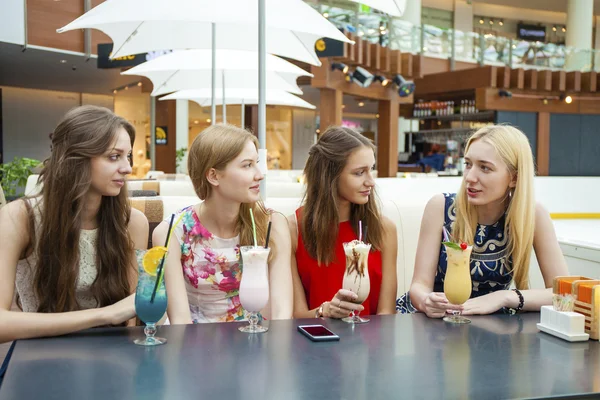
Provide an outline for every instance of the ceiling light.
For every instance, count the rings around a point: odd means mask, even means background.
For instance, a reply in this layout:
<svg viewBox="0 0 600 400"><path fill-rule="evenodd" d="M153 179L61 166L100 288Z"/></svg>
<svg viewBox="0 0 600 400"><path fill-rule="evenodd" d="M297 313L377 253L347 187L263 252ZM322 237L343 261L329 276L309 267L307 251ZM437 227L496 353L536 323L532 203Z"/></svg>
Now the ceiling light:
<svg viewBox="0 0 600 400"><path fill-rule="evenodd" d="M364 107L365 103L361 101L359 102L358 103L358 107Z"/></svg>
<svg viewBox="0 0 600 400"><path fill-rule="evenodd" d="M479 22L480 24L484 24L484 20L482 19L480 19Z"/></svg>
<svg viewBox="0 0 600 400"><path fill-rule="evenodd" d="M498 22L499 26L503 26L503 20L499 20L499 24Z"/></svg>
<svg viewBox="0 0 600 400"><path fill-rule="evenodd" d="M567 28L566 30L566 27L563 27L562 30L562 32L566 32Z"/></svg>
<svg viewBox="0 0 600 400"><path fill-rule="evenodd" d="M490 19L489 24L491 25L495 24L494 23L493 19Z"/></svg>
<svg viewBox="0 0 600 400"><path fill-rule="evenodd" d="M320 129L316 129L316 133L319 134L320 133Z"/></svg>
<svg viewBox="0 0 600 400"><path fill-rule="evenodd" d="M211 123L211 119L209 118L207 119L206 120L207 123Z"/></svg>
<svg viewBox="0 0 600 400"><path fill-rule="evenodd" d="M336 70L336 69L341 71L345 74L347 73L349 68L346 64L337 62L335 62L331 64L331 68L332 70Z"/></svg>
<svg viewBox="0 0 600 400"><path fill-rule="evenodd" d="M543 99L543 104L546 105L549 103L548 99L546 98Z"/></svg>
<svg viewBox="0 0 600 400"><path fill-rule="evenodd" d="M386 86L388 85L389 81L385 76L379 75L375 75L374 77L374 81L378 81L382 83L380 84L385 87Z"/></svg>
<svg viewBox="0 0 600 400"><path fill-rule="evenodd" d="M555 26L553 26L552 29L552 31L556 32L557 31L557 27Z"/></svg>
<svg viewBox="0 0 600 400"><path fill-rule="evenodd" d="M116 88L114 91L113 89L113 93L116 94L117 92Z"/></svg>
<svg viewBox="0 0 600 400"><path fill-rule="evenodd" d="M571 96L567 95L564 99L565 103L570 104L572 103L573 99Z"/></svg>
<svg viewBox="0 0 600 400"><path fill-rule="evenodd" d="M126 87L123 89L128 90L128 86L124 86Z"/></svg>
<svg viewBox="0 0 600 400"><path fill-rule="evenodd" d="M375 76L365 69L361 67L356 67L355 71L352 74L352 80L360 86L365 88L369 86L372 82Z"/></svg>
<svg viewBox="0 0 600 400"><path fill-rule="evenodd" d="M343 110L346 106L344 104L343 103L341 107L342 107Z"/></svg>
<svg viewBox="0 0 600 400"><path fill-rule="evenodd" d="M199 121L198 120L194 120L194 124L199 124Z"/></svg>
<svg viewBox="0 0 600 400"><path fill-rule="evenodd" d="M66 61L68 60L62 59L61 58L60 63L64 64L68 62Z"/></svg>
<svg viewBox="0 0 600 400"><path fill-rule="evenodd" d="M380 116L380 114L376 114L376 118L379 118Z"/></svg>
<svg viewBox="0 0 600 400"><path fill-rule="evenodd" d="M142 86L142 82L138 82L137 86L140 87Z"/></svg>
<svg viewBox="0 0 600 400"><path fill-rule="evenodd" d="M324 18L328 18L329 16L330 15L326 12L324 12L323 15Z"/></svg>

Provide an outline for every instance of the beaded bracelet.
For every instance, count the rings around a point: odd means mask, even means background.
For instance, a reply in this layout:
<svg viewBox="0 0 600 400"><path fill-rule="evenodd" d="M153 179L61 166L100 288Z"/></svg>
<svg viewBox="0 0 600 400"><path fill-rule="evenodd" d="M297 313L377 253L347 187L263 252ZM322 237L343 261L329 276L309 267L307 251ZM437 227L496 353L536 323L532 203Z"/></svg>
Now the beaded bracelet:
<svg viewBox="0 0 600 400"><path fill-rule="evenodd" d="M505 312L512 315L519 313L523 309L524 305L524 299L522 293L517 289L511 289L518 295L519 299L519 303L517 307L518 308L505 308Z"/></svg>

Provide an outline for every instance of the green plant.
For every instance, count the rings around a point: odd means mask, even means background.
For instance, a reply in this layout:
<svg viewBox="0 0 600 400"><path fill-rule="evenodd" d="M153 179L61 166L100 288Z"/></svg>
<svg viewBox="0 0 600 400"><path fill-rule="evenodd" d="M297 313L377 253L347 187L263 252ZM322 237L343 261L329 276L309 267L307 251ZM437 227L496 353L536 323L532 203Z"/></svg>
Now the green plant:
<svg viewBox="0 0 600 400"><path fill-rule="evenodd" d="M15 157L13 161L4 164L0 164L0 174L1 178L0 183L6 196L13 196L17 195L17 189L26 185L28 177L33 173L32 169L36 167L40 164L39 160L27 158Z"/></svg>
<svg viewBox="0 0 600 400"><path fill-rule="evenodd" d="M177 150L176 151L176 169L179 170L180 165L186 154L188 149L186 148L181 148Z"/></svg>

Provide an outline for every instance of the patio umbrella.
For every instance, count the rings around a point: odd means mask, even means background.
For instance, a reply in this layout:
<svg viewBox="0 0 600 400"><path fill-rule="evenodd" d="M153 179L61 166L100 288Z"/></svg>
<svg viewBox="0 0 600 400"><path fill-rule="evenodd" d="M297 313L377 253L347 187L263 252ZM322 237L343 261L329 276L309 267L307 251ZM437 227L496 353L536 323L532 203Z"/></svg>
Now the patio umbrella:
<svg viewBox="0 0 600 400"><path fill-rule="evenodd" d="M107 0L60 29L59 33L71 30L89 28L101 30L114 41L112 58L156 50L163 50L211 48L212 37L211 30L214 22L215 28L216 49L258 50L259 0ZM309 5L300 0L265 0L265 30L269 39L266 43L266 52L301 61L314 65L321 65L314 49L314 43L323 36L345 42L351 42L334 26Z"/></svg>
<svg viewBox="0 0 600 400"><path fill-rule="evenodd" d="M275 105L297 107L311 109L315 109L315 106L294 95L284 91L278 90L271 90L267 89L265 101L269 105ZM207 106L211 104L211 92L209 88L203 89L181 90L163 97L159 100L188 100L193 101L203 107ZM239 104L243 105L250 104L258 104L258 98L256 89L238 88L228 88L227 93L226 104ZM223 100L218 97L217 100Z"/></svg>
<svg viewBox="0 0 600 400"><path fill-rule="evenodd" d="M155 96L184 89L202 89L211 87L211 79L210 72L212 67L211 50L190 50L173 52L142 64L124 72L125 75L140 75L148 78L152 81L154 88L151 95ZM216 53L216 64L217 76L216 87L221 88L233 87L238 88L253 88L258 91L258 53L254 51L228 50L218 49ZM266 58L267 89L276 89L298 94L303 94L295 82L299 76L312 76L312 74L281 58L268 54ZM221 78L224 74L226 86L224 86Z"/></svg>

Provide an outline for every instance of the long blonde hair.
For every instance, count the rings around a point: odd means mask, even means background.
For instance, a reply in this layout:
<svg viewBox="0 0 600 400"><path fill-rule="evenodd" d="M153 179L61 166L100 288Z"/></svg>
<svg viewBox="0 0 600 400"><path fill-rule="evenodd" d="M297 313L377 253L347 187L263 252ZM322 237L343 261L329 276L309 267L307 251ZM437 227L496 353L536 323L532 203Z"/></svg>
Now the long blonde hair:
<svg viewBox="0 0 600 400"><path fill-rule="evenodd" d="M190 177L196 193L201 200L208 198L212 191L212 186L208 180L207 175L211 168L222 170L241 153L248 141L252 142L258 150L259 144L257 138L246 130L232 125L222 124L217 124L209 127L200 133L194 140L190 148L188 160L188 168ZM255 220L257 240L259 245L264 245L268 226L269 213L261 200L254 203L245 203L241 204L236 227L236 231L240 236L240 246L253 245L253 231L250 213L252 208ZM271 250L269 257L271 259L274 252L274 242L270 241L269 246Z"/></svg>
<svg viewBox="0 0 600 400"><path fill-rule="evenodd" d="M528 139L519 129L506 125L492 125L480 129L471 136L466 145L465 154L476 140L482 140L491 145L496 151L507 167L511 177L516 177L516 186L509 198L506 214L505 226L508 236L507 251L507 257L512 257L513 278L518 289L528 289L529 264L533 242L535 221L535 200L533 183L535 172L531 148ZM460 190L456 196L456 219L452 225L452 233L455 239L473 244L478 221L476 206L470 205L466 197L466 184L463 178Z"/></svg>

